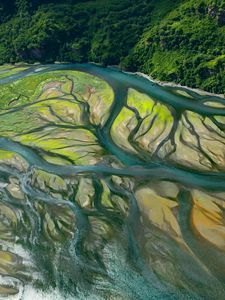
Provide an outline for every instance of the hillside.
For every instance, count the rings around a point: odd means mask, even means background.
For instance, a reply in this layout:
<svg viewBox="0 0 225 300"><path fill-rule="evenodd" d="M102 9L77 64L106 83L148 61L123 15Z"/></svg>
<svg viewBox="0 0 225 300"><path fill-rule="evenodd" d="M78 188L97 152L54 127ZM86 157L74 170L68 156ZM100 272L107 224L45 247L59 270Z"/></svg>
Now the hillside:
<svg viewBox="0 0 225 300"><path fill-rule="evenodd" d="M160 80L173 81L193 87L199 87L212 92L225 93L225 77L224 73L225 63L225 0L207 0L203 1L197 0L144 0L99 0L95 1L25 0L11 1L7 4L0 0L0 63L25 61L30 63L39 61L45 63L57 61L76 62L92 61L106 65L119 65L124 69L131 71L141 71Z"/></svg>

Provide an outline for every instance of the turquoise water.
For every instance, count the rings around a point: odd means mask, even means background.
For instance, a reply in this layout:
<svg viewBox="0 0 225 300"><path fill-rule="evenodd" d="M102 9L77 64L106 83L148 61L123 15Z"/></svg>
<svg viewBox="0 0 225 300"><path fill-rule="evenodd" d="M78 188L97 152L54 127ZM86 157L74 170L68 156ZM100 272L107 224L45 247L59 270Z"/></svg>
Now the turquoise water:
<svg viewBox="0 0 225 300"><path fill-rule="evenodd" d="M89 64L57 64L59 65L32 66L27 70L0 80L1 85L11 83L22 78L36 76L47 73L70 71L79 71L94 75L106 81L113 89L114 97L109 116L104 124L94 127L96 139L114 164L103 161L95 164L79 165L57 164L46 160L41 150L19 142L16 137L10 138L3 133L0 138L0 150L12 151L24 159L28 165L26 170L19 171L12 166L0 162L1 181L8 183L12 176L18 180L18 184L25 198L25 202L19 202L9 194L4 185L1 189L1 202L16 210L18 217L18 241L29 253L41 277L37 280L17 275L25 288L29 281L37 289L48 291L48 289L59 290L63 297L74 297L74 299L87 299L91 297L101 299L220 299L224 292L224 252L206 241L201 241L194 231L191 222L193 205L192 190L196 189L208 193L225 192L225 172L223 168L212 168L207 170L162 158L158 155L135 153L120 146L111 135L112 126L123 108L127 106L127 93L131 88L168 107L174 116L173 123L180 122L181 117L186 111L195 113L205 118L225 117L225 108L206 105L208 101L225 106L225 101L222 97L204 95L182 88L178 90L186 91L186 96L176 93L178 88L161 86L136 75L124 73L112 68L104 68ZM176 216L183 240L189 250L187 251L168 235L152 223L147 228L142 222L143 217L136 199L135 189L145 184L160 181L174 183L179 189L176 201L179 206ZM42 221L49 206L54 219L58 209L69 209L76 220L69 237L62 242L52 240L51 236L44 235ZM66 182L67 190L60 194L34 185L34 170L44 171L52 176L56 175ZM92 195L92 207L84 208L76 201L81 178L91 181ZM127 209L122 212L114 205L108 206L102 203L105 188L104 183L109 191L109 202L116 196L124 200ZM173 269L174 280L171 272L171 281L163 275L168 272L156 270L155 261L158 261L162 268L171 268L173 264L178 265ZM26 105L22 105L2 112L2 116L25 109ZM118 184L113 180L113 176L120 178L122 183ZM144 247L148 242L150 244L148 252ZM198 143L200 153L204 153ZM107 235L103 229L105 225L107 229ZM85 189L79 193L87 194Z"/></svg>

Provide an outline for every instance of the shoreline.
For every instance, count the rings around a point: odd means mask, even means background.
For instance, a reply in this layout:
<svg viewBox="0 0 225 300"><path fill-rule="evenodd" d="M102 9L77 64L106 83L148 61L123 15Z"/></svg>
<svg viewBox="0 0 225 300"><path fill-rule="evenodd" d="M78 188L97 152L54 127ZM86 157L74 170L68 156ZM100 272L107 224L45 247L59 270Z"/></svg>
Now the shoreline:
<svg viewBox="0 0 225 300"><path fill-rule="evenodd" d="M128 74L135 75L142 77L161 86L165 86L184 89L192 91L197 93L201 95L212 96L221 97L219 98L225 99L225 94L218 94L206 91L199 88L192 88L188 86L182 85L178 83L172 82L162 81L155 79L150 75L140 72L131 72L121 69L118 65L114 65L104 66L102 64L94 62L87 62L87 63L96 65L100 67L112 68L117 69L117 70ZM13 64L7 63L3 64L3 66L6 65L13 65L19 67L21 66L42 65L42 63L38 62L31 64L24 62L21 62ZM56 61L52 64L72 64L68 62L62 62Z"/></svg>
<svg viewBox="0 0 225 300"><path fill-rule="evenodd" d="M197 93L201 95L212 96L221 97L219 98L225 99L225 95L223 94L219 94L208 92L199 88L193 88L183 85L173 82L160 81L160 80L155 79L150 75L148 75L144 73L140 72L136 72L134 73L130 72L129 74L135 74L139 76L143 77L149 80L150 81L160 85L161 86L175 87L184 89L192 91Z"/></svg>

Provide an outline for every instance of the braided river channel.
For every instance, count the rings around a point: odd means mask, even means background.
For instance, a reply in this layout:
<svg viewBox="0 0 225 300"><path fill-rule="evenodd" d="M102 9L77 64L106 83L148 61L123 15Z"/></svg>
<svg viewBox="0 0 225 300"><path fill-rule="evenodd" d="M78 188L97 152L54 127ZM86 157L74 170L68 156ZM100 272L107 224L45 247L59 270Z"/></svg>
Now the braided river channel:
<svg viewBox="0 0 225 300"><path fill-rule="evenodd" d="M5 65L0 67L0 299L86 299L163 300L182 299L199 300L224 299L225 291L225 99L221 96L177 86L156 83L142 76L123 72L115 68L106 68L91 64L64 64L38 65Z"/></svg>

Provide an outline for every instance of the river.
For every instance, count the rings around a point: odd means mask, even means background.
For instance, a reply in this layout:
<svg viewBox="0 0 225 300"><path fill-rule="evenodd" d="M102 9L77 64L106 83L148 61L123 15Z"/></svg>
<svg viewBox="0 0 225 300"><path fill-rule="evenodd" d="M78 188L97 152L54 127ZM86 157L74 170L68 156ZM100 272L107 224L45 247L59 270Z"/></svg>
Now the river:
<svg viewBox="0 0 225 300"><path fill-rule="evenodd" d="M1 272L0 293L18 299L27 299L31 288L47 299L54 299L58 294L59 299L147 299L222 299L225 289L224 285L225 247L224 239L225 161L224 141L225 119L225 98L213 95L204 95L182 87L162 86L138 75L125 73L114 68L105 68L92 64L24 65L24 70L13 75L0 78L1 98L4 104L0 111L0 203L2 208L0 228L4 236L1 242L0 265ZM17 251L17 245L23 250Z"/></svg>

